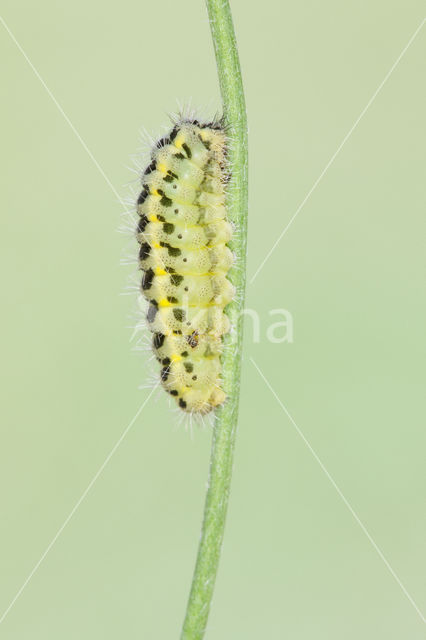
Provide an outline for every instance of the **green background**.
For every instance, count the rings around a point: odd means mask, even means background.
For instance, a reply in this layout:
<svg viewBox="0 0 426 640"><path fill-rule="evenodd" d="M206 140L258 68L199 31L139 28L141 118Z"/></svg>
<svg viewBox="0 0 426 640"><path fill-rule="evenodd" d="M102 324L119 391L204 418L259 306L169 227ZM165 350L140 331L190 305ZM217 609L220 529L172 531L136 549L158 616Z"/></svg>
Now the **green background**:
<svg viewBox="0 0 426 640"><path fill-rule="evenodd" d="M247 306L259 312L262 341L254 344L247 319L240 416L233 487L222 559L207 637L211 640L275 638L342 640L417 640L426 636L421 618L250 361L254 359L415 602L426 612L424 420L425 230L423 183L426 25L424 26L333 162L247 293ZM134 266L120 266L121 253L137 252L133 238L117 234L122 206L4 27L0 25L0 54L2 65L1 222L1 482L0 615L8 606L148 394L137 387L153 374L144 354L132 352L129 342L137 298L120 295ZM163 392L151 399L2 622L0 636L6 640L169 639L179 636L196 553L209 458L210 429L194 428L192 438L169 408ZM250 278L311 188L423 19L424 5L419 1L232 1L245 83L250 132L250 218L248 272ZM220 104L213 52L203 1L123 2L3 1L1 15L120 195L129 195L131 157L141 146L141 128L155 135L168 123L167 113L176 110L176 99L212 110ZM294 343L270 344L266 338L270 309L286 308L294 318Z"/></svg>

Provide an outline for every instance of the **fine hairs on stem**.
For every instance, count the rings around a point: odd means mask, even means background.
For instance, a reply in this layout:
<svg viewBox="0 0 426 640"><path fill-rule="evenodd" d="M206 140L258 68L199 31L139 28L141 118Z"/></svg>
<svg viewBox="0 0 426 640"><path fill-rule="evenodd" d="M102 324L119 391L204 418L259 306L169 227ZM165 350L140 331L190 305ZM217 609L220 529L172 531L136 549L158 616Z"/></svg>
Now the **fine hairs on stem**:
<svg viewBox="0 0 426 640"><path fill-rule="evenodd" d="M227 191L226 203L229 220L239 229L229 246L238 258L238 269L233 267L227 275L238 291L236 297L226 308L232 327L231 333L224 336L225 347L222 362L223 388L227 395L227 400L216 412L213 434L208 487L206 498L200 543L182 632L180 640L200 640L204 637L220 558L232 473L234 448L238 415L243 329L243 316L242 311L244 304L248 190L247 172L248 166L247 122L242 79L229 0L206 0L216 58L223 105L224 122L228 136L227 149L231 178Z"/></svg>

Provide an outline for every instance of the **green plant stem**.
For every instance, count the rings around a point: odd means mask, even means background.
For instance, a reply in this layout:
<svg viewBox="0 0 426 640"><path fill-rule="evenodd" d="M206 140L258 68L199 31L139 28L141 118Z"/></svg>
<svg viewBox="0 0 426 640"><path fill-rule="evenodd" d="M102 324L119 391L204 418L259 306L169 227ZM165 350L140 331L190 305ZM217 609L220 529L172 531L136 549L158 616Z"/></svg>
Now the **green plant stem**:
<svg viewBox="0 0 426 640"><path fill-rule="evenodd" d="M248 194L247 169L248 165L247 124L243 86L232 18L228 0L206 0L215 51L223 105L224 121L228 136L228 156L231 175L226 202L229 219L236 224L236 232L230 246L236 255L237 265L230 270L228 277L237 289L236 299L225 308L232 325L231 333L224 337L225 347L222 362L223 387L228 397L226 403L217 410L213 435L209 477L200 544L182 633L181 640L201 640L204 636L220 558L232 473L234 448L238 415L243 329L243 316L241 312L244 305Z"/></svg>

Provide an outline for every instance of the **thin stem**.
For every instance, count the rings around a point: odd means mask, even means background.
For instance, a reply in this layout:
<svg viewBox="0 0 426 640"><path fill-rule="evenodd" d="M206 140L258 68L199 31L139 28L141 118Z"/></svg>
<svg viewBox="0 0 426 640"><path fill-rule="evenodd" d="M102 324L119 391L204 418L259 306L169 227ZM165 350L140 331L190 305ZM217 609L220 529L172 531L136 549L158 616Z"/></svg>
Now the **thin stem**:
<svg viewBox="0 0 426 640"><path fill-rule="evenodd" d="M227 208L229 219L234 222L237 230L230 246L237 258L237 265L229 271L228 277L236 287L237 293L235 300L227 306L226 311L231 321L232 332L224 337L225 347L222 363L223 387L228 397L226 403L217 410L212 443L209 477L200 544L182 633L181 640L202 640L206 628L220 557L231 481L238 412L243 330L243 316L241 312L244 305L248 191L247 172L248 163L247 124L243 87L232 17L228 0L206 0L215 51L223 105L224 120L228 136L228 155L231 178L227 193Z"/></svg>

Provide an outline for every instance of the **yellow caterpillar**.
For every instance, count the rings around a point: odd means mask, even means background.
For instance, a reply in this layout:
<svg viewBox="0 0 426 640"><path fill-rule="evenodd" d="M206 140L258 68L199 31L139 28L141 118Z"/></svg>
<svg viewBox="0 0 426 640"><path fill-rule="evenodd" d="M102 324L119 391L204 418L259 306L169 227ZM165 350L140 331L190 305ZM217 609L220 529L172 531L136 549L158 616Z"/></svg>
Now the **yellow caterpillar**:
<svg viewBox="0 0 426 640"><path fill-rule="evenodd" d="M223 310L236 294L226 275L233 262L233 255L227 245L232 235L232 226L228 221L225 207L226 163L226 135L220 123L201 124L195 120L182 120L176 124L170 133L159 141L152 153L152 161L143 174L141 192L137 202L138 216L137 239L140 244L139 261L143 271L142 291L149 304L147 315L148 327L153 334L152 345L156 357L162 365L161 382L166 391L175 398L180 408L190 413L207 413L225 401L226 396L221 386L221 366L222 336L230 330L229 319Z"/></svg>

